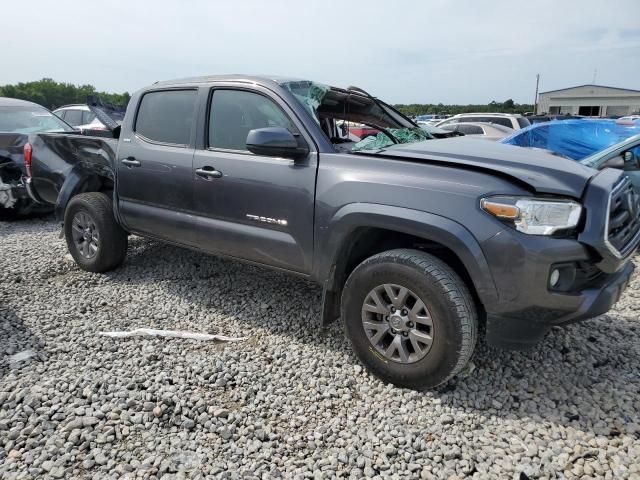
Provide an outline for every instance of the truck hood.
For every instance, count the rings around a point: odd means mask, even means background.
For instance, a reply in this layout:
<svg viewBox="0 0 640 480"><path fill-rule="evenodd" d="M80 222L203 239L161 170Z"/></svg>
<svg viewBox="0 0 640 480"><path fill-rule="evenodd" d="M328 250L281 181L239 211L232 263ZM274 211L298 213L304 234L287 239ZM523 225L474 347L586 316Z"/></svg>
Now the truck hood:
<svg viewBox="0 0 640 480"><path fill-rule="evenodd" d="M404 144L397 144L380 150L356 153L397 158L428 163L445 164L489 171L495 174L509 177L527 185L537 193L559 195L580 198L587 184L597 171L582 165L575 161L531 149L500 144L482 139L467 137L459 137Z"/></svg>

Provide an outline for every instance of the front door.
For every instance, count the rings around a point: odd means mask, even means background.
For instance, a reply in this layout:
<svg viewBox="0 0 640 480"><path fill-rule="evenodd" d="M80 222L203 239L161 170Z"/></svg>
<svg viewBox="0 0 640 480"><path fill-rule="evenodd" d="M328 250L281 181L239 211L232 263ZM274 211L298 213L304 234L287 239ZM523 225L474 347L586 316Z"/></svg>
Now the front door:
<svg viewBox="0 0 640 480"><path fill-rule="evenodd" d="M199 218L199 246L206 251L216 252L302 273L310 273L313 247L314 198L317 163L317 154L311 140L306 138L312 151L306 158L296 160L256 155L246 150L246 138L250 130L267 127L285 127L293 133L305 135L287 106L269 91L258 87L239 89L225 87L212 89L209 99L208 118L204 148L196 150L193 167L194 195L194 209Z"/></svg>
<svg viewBox="0 0 640 480"><path fill-rule="evenodd" d="M131 135L121 139L118 155L118 180L119 209L124 223L130 230L189 245L194 243L196 217L191 214L193 206L193 183L192 172L194 149L194 130L197 90L193 89L151 91L144 94L139 104Z"/></svg>

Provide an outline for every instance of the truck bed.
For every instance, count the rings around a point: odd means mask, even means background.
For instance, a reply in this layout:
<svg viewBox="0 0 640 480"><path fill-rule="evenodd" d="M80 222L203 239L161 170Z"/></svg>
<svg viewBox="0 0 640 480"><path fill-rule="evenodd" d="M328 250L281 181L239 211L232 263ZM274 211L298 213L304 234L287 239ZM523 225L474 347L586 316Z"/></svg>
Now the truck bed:
<svg viewBox="0 0 640 480"><path fill-rule="evenodd" d="M32 160L32 176L28 182L28 190L33 199L41 203L57 204L61 191L66 195L73 195L83 188L82 178L86 179L86 183L96 182L97 174L104 177L114 180L115 162L118 142L117 138L94 135L70 133L57 133L55 134L35 134L28 137L33 149ZM64 188L65 182L72 182L76 187L71 191L67 192Z"/></svg>

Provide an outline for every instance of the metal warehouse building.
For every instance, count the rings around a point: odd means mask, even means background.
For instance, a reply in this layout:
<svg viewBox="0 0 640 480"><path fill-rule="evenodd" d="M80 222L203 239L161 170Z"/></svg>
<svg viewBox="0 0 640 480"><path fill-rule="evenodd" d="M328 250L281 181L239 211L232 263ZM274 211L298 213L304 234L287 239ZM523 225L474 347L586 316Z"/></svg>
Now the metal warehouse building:
<svg viewBox="0 0 640 480"><path fill-rule="evenodd" d="M636 90L589 84L544 92L539 93L537 113L586 115L584 116L625 116L640 111L640 90Z"/></svg>

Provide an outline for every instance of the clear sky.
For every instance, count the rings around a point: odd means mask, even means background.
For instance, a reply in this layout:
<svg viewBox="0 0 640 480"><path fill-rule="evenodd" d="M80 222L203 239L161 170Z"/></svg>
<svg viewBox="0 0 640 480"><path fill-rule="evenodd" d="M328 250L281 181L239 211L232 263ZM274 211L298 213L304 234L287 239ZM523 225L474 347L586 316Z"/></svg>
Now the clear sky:
<svg viewBox="0 0 640 480"><path fill-rule="evenodd" d="M597 68L596 83L640 90L640 0L538 0L534 1L460 0L401 1L397 0L295 0L113 0L105 1L29 0L4 0L0 8L0 19L2 26L0 84L35 80L45 77L78 84L93 84L97 89L115 92L132 91L158 80L213 73L266 73L307 78L338 86L356 85L391 103L480 103L511 98L520 103L533 102L536 72L541 74L541 91L591 83Z"/></svg>

